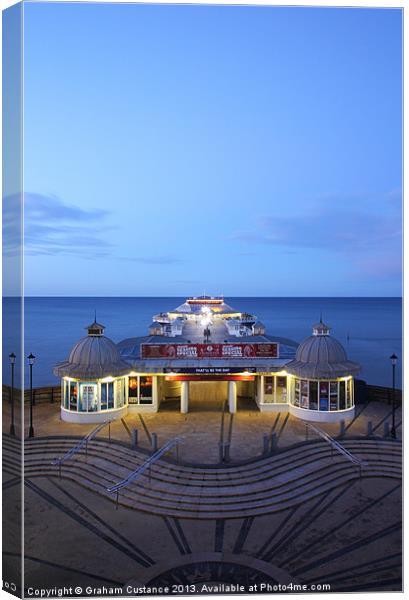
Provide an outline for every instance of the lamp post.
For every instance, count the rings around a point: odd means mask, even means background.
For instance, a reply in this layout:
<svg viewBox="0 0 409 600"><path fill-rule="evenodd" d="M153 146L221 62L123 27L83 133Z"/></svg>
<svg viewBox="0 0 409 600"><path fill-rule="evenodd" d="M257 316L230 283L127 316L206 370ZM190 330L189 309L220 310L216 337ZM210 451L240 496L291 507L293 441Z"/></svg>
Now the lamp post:
<svg viewBox="0 0 409 600"><path fill-rule="evenodd" d="M10 397L11 405L11 418L10 431L10 435L15 435L14 414L14 370L16 358L16 356L13 352L9 355L9 359L11 367L11 399Z"/></svg>
<svg viewBox="0 0 409 600"><path fill-rule="evenodd" d="M31 352L30 355L27 357L29 362L30 370L30 410L29 433L29 438L30 438L34 437L33 420L33 387L32 370L35 359L35 357Z"/></svg>
<svg viewBox="0 0 409 600"><path fill-rule="evenodd" d="M392 375L393 385L392 408L392 420L391 437L396 438L395 414L396 407L395 398L395 374L396 366L398 359L398 357L394 354L393 353L390 357L391 362L392 366Z"/></svg>

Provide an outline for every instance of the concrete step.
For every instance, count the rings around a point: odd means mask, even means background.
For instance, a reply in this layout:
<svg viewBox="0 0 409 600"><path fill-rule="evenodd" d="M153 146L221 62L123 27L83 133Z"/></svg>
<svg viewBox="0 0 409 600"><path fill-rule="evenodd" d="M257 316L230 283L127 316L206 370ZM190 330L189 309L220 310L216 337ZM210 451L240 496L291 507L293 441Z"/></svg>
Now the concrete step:
<svg viewBox="0 0 409 600"><path fill-rule="evenodd" d="M321 447L303 448L296 453L287 451L267 458L261 458L250 466L233 465L227 468L211 469L203 468L199 470L181 465L173 465L163 461L159 461L151 468L157 472L163 472L164 477L175 472L180 476L187 472L190 482L196 478L198 481L215 479L219 479L223 474L234 474L235 478L256 472L259 477L262 464L269 473L272 463L276 469L280 467L280 463L285 467L291 459L292 465L297 459L306 465L308 457L313 462L320 456L327 456L331 453L330 446L321 444ZM123 447L115 448L113 444L104 444L97 446L92 442L89 447L89 454L105 456L106 451L109 455L109 459L113 461L114 457L118 459L118 464L129 467L129 470L134 470L146 460L146 455L136 455L134 451L127 451ZM26 455L45 452L63 455L67 449L46 443L46 447L39 445L26 448ZM379 444L363 440L364 444L349 445L349 449L359 455L364 448L366 452L379 452L380 448ZM400 457L399 446L390 449ZM383 453L388 446L382 445ZM79 454L86 454L85 450Z"/></svg>
<svg viewBox="0 0 409 600"><path fill-rule="evenodd" d="M229 517L229 518L260 515L280 511L298 505L327 491L336 489L357 478L355 473L347 473L342 476L318 486L314 485L309 490L283 498L276 499L276 501L258 502L252 501L246 504L240 504L236 502L231 502L227 504L186 504L182 499L176 503L170 503L165 500L151 502L140 493L136 495L130 493L129 488L119 495L119 505L149 513L186 518L212 519ZM87 482L83 479L79 479L71 473L66 473L64 477L91 491L101 493L101 486L93 482ZM369 477L387 477L392 475L381 470L371 470ZM111 500L115 503L115 495Z"/></svg>
<svg viewBox="0 0 409 600"><path fill-rule="evenodd" d="M294 464L298 461L306 462L310 459L317 459L331 455L338 456L339 452L332 451L330 446L326 444L304 448L302 452L296 453L288 451L284 453L274 454L267 457L261 457L250 465L233 464L216 468L211 470L205 467L199 469L189 466L169 463L163 460L159 460L153 465L157 470L172 474L188 473L189 476L214 479L234 473L246 476L255 472L259 473L261 468L269 468L273 465L278 468L282 465ZM143 464L149 455L137 455L131 452L124 452L122 448L116 448L110 445L102 445L98 446L88 445L88 452L101 457L107 456L112 462L119 461L131 466ZM369 454L382 456L386 454L400 458L402 453L399 448L376 444L361 443L347 448L355 455ZM26 451L26 456L48 453L52 461L55 457L54 452L59 449L39 446L34 446ZM64 454L66 448L60 448L60 455ZM84 448L78 454L86 455Z"/></svg>
<svg viewBox="0 0 409 600"><path fill-rule="evenodd" d="M293 458L291 454L286 456L284 467L281 461L276 460L277 456L273 456L267 461L259 461L250 471L234 467L227 469L222 469L215 474L209 476L205 468L200 474L182 466L174 465L173 469L169 469L167 464L158 462L152 465L151 471L155 476L164 480L177 478L182 480L186 477L191 485L197 480L199 486L205 479L208 483L215 482L220 483L222 479L231 480L238 477L250 480L255 474L259 480L264 473L269 478L273 472L276 476L288 470L288 463L295 469L301 466L305 469L309 465L313 465L322 460L337 459L347 460L342 455L326 446L318 452L316 449L303 455ZM88 459L92 461L105 461L129 472L141 466L145 462L146 457L142 460L130 460L112 451L111 447L103 447L99 448L89 447L88 452ZM370 447L366 445L354 453L361 458L370 457L379 460L383 459L401 461L401 455L384 448ZM54 456L54 451L47 448L36 447L25 454L25 463L39 458L51 463ZM66 462L85 461L86 455L85 450L80 452Z"/></svg>
<svg viewBox="0 0 409 600"><path fill-rule="evenodd" d="M346 474L351 474L355 477L359 476L357 470L348 464L339 464L328 470L300 478L295 477L294 479L284 483L271 480L270 485L263 488L259 486L243 486L243 488L232 493L230 489L223 487L210 488L206 485L201 489L171 485L164 487L158 487L156 481L152 480L150 487L145 480L128 487L126 493L135 493L146 500L164 503L164 501L190 504L198 502L203 505L215 502L219 505L231 502L233 497L237 504L250 502L252 506L256 501L268 501L284 499L295 494L305 493L311 488L324 485ZM77 464L63 470L62 476L65 477L69 474L85 481L91 481L104 490L115 482L115 474L108 475L94 470L87 465ZM363 471L363 476L372 476L373 473L382 472L395 477L400 475L400 468L387 465L370 465ZM36 475L52 476L57 474L47 465L26 468L25 472L27 477ZM197 493L192 493L193 489Z"/></svg>
<svg viewBox="0 0 409 600"><path fill-rule="evenodd" d="M151 479L152 485L156 491L194 497L232 496L254 494L268 490L278 489L293 484L294 480L301 484L306 481L319 480L329 474L333 473L335 469L344 469L351 468L357 471L357 467L355 467L343 459L318 461L313 470L306 470L301 467L294 469L287 469L286 473L278 476L273 472L269 478L255 478L250 482L244 484L222 479L211 484L205 481L199 486L196 481L194 486L187 484L178 478L170 478L165 482L152 473ZM118 472L117 467L99 459L88 463L76 461L62 466L62 473L68 468L86 472L97 473L99 478L105 480L108 487L127 475L128 471L123 468L122 473ZM34 460L27 460L25 473L40 471L50 473L54 475L58 474L58 468L49 466L48 461ZM400 469L400 465L392 460L383 459L369 462L369 466L387 469L392 468ZM148 472L140 480L143 486L148 479Z"/></svg>
<svg viewBox="0 0 409 600"><path fill-rule="evenodd" d="M159 461L151 469L151 484L147 486L147 477L120 492L120 505L151 513L190 518L216 518L265 514L292 506L358 478L358 468L347 461L336 452L331 460L331 447L321 442L312 442L266 457L245 465L235 465L219 468L192 467ZM104 440L94 440L89 446L88 463L84 463L85 453L80 454L62 466L62 477L114 501L115 497L107 494L106 489L145 461L147 455L117 443ZM400 443L385 441L360 439L343 441L343 445L368 463L362 472L363 477L401 477L401 466ZM25 445L25 477L58 477L58 468L50 465L56 453L63 454L75 444L72 438L31 439ZM20 442L5 434L3 438L3 470L12 475L19 475L21 471L21 461Z"/></svg>
<svg viewBox="0 0 409 600"><path fill-rule="evenodd" d="M288 462L285 468L276 468L272 465L262 466L258 469L254 469L251 476L244 476L239 472L232 470L225 474L220 473L218 477L207 478L204 474L200 480L184 470L182 473L175 471L171 473L167 473L153 466L151 470L151 478L166 485L168 483L200 488L204 485L208 487L217 486L228 486L232 488L238 488L244 485L250 485L256 482L260 483L271 480L271 478L284 480L289 477L291 473L298 473L302 476L320 469L325 464L330 468L336 462L348 462L341 455L335 454L333 458L329 453L310 461L291 463L292 469L288 470ZM109 472L115 470L117 481L126 476L138 466L124 462L113 461L111 457L90 452L87 460L100 470ZM360 456L363 460L394 464L400 464L400 457L390 456L383 454L366 452ZM25 465L50 462L39 453L26 458ZM68 461L64 465L77 462L83 463L86 455L79 455L72 461Z"/></svg>
<svg viewBox="0 0 409 600"><path fill-rule="evenodd" d="M304 461L295 463L288 461L285 468L285 473L279 469L271 467L276 457L271 457L267 463L263 460L252 467L252 477L243 477L240 469L225 469L218 471L217 477L206 478L206 469L202 470L202 478L198 480L197 473L193 474L184 467L180 470L176 465L172 472L163 472L168 465L166 463L159 468L156 464L152 469L152 480L162 482L165 486L169 483L173 485L190 487L197 486L200 492L204 484L209 490L212 485L219 487L226 486L239 490L240 486L257 484L259 489L263 487L263 481L282 476L288 475L288 462L292 464L291 473L298 467L303 475L307 474L311 466L314 472L318 471L321 466L321 461L324 457L328 460L330 449L318 454L314 453L314 460L308 465L304 454ZM106 471L110 482L115 483L135 468L135 461L130 464L127 460L124 464L117 461L113 464L111 453L112 447L110 444L107 448L103 447L99 453L90 452L89 457L101 473ZM401 456L386 458L386 447L382 446L383 453L379 455L379 444L368 443L362 444L365 448L365 453L361 458L368 459L371 452L375 452L378 463L381 459L386 466L387 461L399 460ZM43 462L44 457L38 452L39 448L33 445L34 453L30 452L25 461L26 467L31 463L33 456L40 456ZM84 456L75 458L83 461ZM112 467L114 467L114 475L112 476ZM317 460L317 456L321 456L321 460ZM396 451L396 445L392 450ZM45 461L48 462L48 456Z"/></svg>
<svg viewBox="0 0 409 600"><path fill-rule="evenodd" d="M206 467L185 467L182 465L176 465L163 460L155 464L159 468L165 464L167 472L175 468L179 471L187 468L194 478L196 472L201 478L204 471L207 476L212 474L217 475L224 471L227 472L233 468L238 469L243 472L252 470L254 463L242 465L236 465L212 468ZM307 443L301 447L287 449L271 457L259 457L256 462L258 468L259 463L264 461L269 462L273 457L275 461L281 461L286 462L290 457L295 459L297 455L305 457L306 452L322 452L324 447L329 448L327 444L320 442ZM111 444L106 440L97 439L90 442L90 447L104 448L108 448L111 455L118 453L122 457L127 456L133 461L137 460L143 462L146 458L146 453L142 453L122 445L118 445L113 441ZM346 440L342 443L352 451L355 447L358 451L364 443L367 448L371 447L375 449L379 448L380 443L383 448L390 447L398 454L400 451L400 445L395 442L389 442L369 440ZM58 453L62 454L75 445L72 439L68 439L64 442L51 438L47 438L45 442L49 449L53 448ZM26 441L25 448L26 453L31 452L31 447L43 448L43 440L39 439Z"/></svg>

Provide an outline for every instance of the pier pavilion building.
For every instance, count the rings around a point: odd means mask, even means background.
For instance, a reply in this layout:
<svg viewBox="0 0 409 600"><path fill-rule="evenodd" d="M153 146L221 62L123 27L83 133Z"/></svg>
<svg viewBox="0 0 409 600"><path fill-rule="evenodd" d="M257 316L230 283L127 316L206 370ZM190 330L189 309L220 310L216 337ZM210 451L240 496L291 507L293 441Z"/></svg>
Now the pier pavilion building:
<svg viewBox="0 0 409 600"><path fill-rule="evenodd" d="M126 415L128 411L128 376L130 369L129 364L122 359L115 343L104 335L104 326L95 321L86 328L88 335L80 339L72 349L67 360L56 365L53 373L62 379L61 407L61 418L66 421L87 423L102 422L108 419L120 418Z"/></svg>
<svg viewBox="0 0 409 600"><path fill-rule="evenodd" d="M333 422L354 417L354 378L361 366L349 360L342 345L330 335L330 328L321 321L313 327L312 335L299 344L289 339L268 334L264 326L255 315L237 310L228 305L222 297L190 297L175 310L155 314L147 336L128 338L116 344L104 335L104 326L95 322L87 328L88 334L75 345L67 361L57 364L53 371L62 381L62 397L61 416L63 420L74 422L95 422L119 418L130 412L156 412L174 404L176 398L180 412L187 413L191 402L212 401L217 405L227 402L230 413L235 413L240 405L241 397L253 401L260 411L287 411L299 418L310 421Z"/></svg>

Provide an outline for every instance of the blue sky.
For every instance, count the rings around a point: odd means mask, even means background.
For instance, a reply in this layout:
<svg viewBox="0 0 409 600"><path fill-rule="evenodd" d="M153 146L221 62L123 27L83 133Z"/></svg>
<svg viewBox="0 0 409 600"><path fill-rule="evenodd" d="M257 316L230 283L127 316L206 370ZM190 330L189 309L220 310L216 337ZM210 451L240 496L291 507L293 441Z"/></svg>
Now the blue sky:
<svg viewBox="0 0 409 600"><path fill-rule="evenodd" d="M401 295L401 14L400 10L363 9L26 3L25 8L25 126L26 294L36 295L176 295L223 292L226 296L344 296Z"/></svg>

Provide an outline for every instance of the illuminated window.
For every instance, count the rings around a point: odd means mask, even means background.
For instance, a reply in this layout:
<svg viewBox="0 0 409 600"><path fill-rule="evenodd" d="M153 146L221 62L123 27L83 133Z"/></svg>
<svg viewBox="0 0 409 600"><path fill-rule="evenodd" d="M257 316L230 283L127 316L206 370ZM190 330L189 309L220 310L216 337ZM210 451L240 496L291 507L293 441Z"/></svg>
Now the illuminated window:
<svg viewBox="0 0 409 600"><path fill-rule="evenodd" d="M69 382L65 381L63 381L63 397L61 401L61 405L66 409L70 408L69 407L69 390L70 392L69 386Z"/></svg>
<svg viewBox="0 0 409 600"><path fill-rule="evenodd" d="M114 409L114 385L112 381L107 383L101 383L101 410Z"/></svg>
<svg viewBox="0 0 409 600"><path fill-rule="evenodd" d="M300 404L300 380L296 379L298 380L295 380L295 387L294 404L295 406L299 406Z"/></svg>
<svg viewBox="0 0 409 600"><path fill-rule="evenodd" d="M276 379L276 402L279 403L286 403L287 401L287 377L283 376L277 376Z"/></svg>
<svg viewBox="0 0 409 600"><path fill-rule="evenodd" d="M301 383L301 391L300 404L301 408L309 409L309 384L308 380L301 380L300 385Z"/></svg>
<svg viewBox="0 0 409 600"><path fill-rule="evenodd" d="M98 410L97 386L96 383L80 383L80 397L79 412L94 412Z"/></svg>
<svg viewBox="0 0 409 600"><path fill-rule="evenodd" d="M138 402L138 377L136 376L134 377L129 377L128 384L128 400L129 404L137 404Z"/></svg>
<svg viewBox="0 0 409 600"><path fill-rule="evenodd" d="M70 382L68 383L69 405L69 409L75 411L77 411L78 407L78 389L77 382Z"/></svg>
<svg viewBox="0 0 409 600"><path fill-rule="evenodd" d="M273 395L274 393L274 378L271 376L265 376L264 379L264 394L267 395Z"/></svg>
<svg viewBox="0 0 409 600"><path fill-rule="evenodd" d="M345 382L346 388L346 407L349 408L352 406L352 380L347 380L349 381Z"/></svg>
<svg viewBox="0 0 409 600"><path fill-rule="evenodd" d="M316 381L310 381L309 384L309 409L312 410L318 410L318 382Z"/></svg>
<svg viewBox="0 0 409 600"><path fill-rule="evenodd" d="M139 397L140 404L152 404L152 376L141 376L140 379L140 399Z"/></svg>
<svg viewBox="0 0 409 600"><path fill-rule="evenodd" d="M338 410L338 382L330 382L330 409L331 411L336 410Z"/></svg>
<svg viewBox="0 0 409 600"><path fill-rule="evenodd" d="M323 411L327 411L329 406L329 383L327 382L320 382L319 389L319 410Z"/></svg>
<svg viewBox="0 0 409 600"><path fill-rule="evenodd" d="M353 406L353 380L343 381L325 381L303 380L295 379L294 405L308 410L333 411L343 410Z"/></svg>
<svg viewBox="0 0 409 600"><path fill-rule="evenodd" d="M119 408L123 406L125 401L124 398L124 380L122 379L117 379L115 383L115 391L116 407Z"/></svg>
<svg viewBox="0 0 409 600"><path fill-rule="evenodd" d="M346 398L345 385L345 381L341 381L340 383L339 381L339 409L343 411L346 407Z"/></svg>
<svg viewBox="0 0 409 600"><path fill-rule="evenodd" d="M153 396L152 391L153 380L152 376L137 376L133 377L129 377L128 384L128 404L152 404L153 400Z"/></svg>

